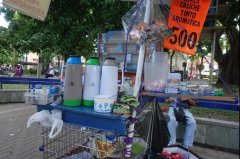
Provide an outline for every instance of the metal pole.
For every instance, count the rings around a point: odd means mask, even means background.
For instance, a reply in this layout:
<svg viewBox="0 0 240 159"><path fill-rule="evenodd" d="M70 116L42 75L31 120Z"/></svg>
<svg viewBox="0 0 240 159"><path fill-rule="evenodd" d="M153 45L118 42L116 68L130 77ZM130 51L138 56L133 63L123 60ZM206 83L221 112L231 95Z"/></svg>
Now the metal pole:
<svg viewBox="0 0 240 159"><path fill-rule="evenodd" d="M143 67L145 51L145 44L144 44L140 46L140 48L138 60L136 76L135 87L134 85L133 95L134 97L138 97L138 94L140 89L141 83L141 79ZM152 0L147 0L146 7L146 9L144 17L144 22L147 24L149 24L150 16L150 1ZM129 139L131 141L133 138L134 133L134 129L135 123L133 122L129 125L127 139ZM131 156L132 146L132 142L130 142L126 144L125 155L125 157L129 157ZM135 109L134 108L131 117L133 119L135 119L137 113Z"/></svg>
<svg viewBox="0 0 240 159"><path fill-rule="evenodd" d="M0 90L2 90L2 78L0 76Z"/></svg>
<svg viewBox="0 0 240 159"><path fill-rule="evenodd" d="M216 32L214 29L213 36L212 44L211 55L211 64L209 65L212 65L208 67L210 67L210 83L212 86L213 78L213 71L214 67L212 67L214 62L214 55L215 51L216 37Z"/></svg>
<svg viewBox="0 0 240 159"><path fill-rule="evenodd" d="M97 46L97 57L101 60L100 47L100 43L102 43L101 38L102 38L101 33L98 33L98 37Z"/></svg>

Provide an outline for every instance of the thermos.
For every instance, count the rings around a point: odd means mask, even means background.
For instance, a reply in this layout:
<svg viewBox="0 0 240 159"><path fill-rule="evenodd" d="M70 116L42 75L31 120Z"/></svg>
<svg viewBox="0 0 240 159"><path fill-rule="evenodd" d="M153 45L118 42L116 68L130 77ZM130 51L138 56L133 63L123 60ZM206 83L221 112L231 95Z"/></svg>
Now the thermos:
<svg viewBox="0 0 240 159"><path fill-rule="evenodd" d="M95 95L99 95L100 87L100 77L101 69L99 59L96 57L90 57L86 64L86 69L84 83L83 100L83 105L86 106L94 106L94 97Z"/></svg>
<svg viewBox="0 0 240 159"><path fill-rule="evenodd" d="M63 105L68 106L80 106L82 101L82 67L81 62L79 56L74 56L72 55L67 61L65 71L64 90L64 96Z"/></svg>
<svg viewBox="0 0 240 159"><path fill-rule="evenodd" d="M100 86L100 95L107 95L113 97L114 97L115 102L117 98L118 86L118 66L116 62L115 63L115 58L106 58L104 62L103 63L102 68L102 72Z"/></svg>

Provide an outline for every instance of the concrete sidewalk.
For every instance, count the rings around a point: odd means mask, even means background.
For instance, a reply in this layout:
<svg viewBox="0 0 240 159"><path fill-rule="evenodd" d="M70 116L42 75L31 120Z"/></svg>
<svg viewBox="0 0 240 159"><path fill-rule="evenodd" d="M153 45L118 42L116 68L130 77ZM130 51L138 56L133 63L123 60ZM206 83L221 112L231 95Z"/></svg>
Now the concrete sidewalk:
<svg viewBox="0 0 240 159"><path fill-rule="evenodd" d="M17 104L0 104L0 159L42 159L42 153L38 149L42 143L42 139L39 134L41 132L41 128L38 124L34 124L30 128L26 129L26 124L29 117L37 111L35 106L22 103ZM239 155L225 152L201 147L197 146L192 147L193 152L194 152L205 159L239 159Z"/></svg>
<svg viewBox="0 0 240 159"><path fill-rule="evenodd" d="M22 104L0 104L0 155L0 159L38 159L42 158L42 154L38 151L38 148L41 143L41 138L39 134L41 129L40 130L40 126L38 124L32 125L34 126L28 129L26 128L26 124L29 117L36 111L34 106Z"/></svg>

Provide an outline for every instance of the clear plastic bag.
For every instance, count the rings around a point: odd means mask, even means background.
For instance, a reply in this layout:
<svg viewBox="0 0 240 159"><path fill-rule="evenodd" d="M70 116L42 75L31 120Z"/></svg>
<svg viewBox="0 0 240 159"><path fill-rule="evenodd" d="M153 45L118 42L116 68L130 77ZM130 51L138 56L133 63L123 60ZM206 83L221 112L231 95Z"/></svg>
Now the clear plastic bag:
<svg viewBox="0 0 240 159"><path fill-rule="evenodd" d="M167 22L166 18L160 9L159 2L158 0L143 0L141 1L139 0L137 4L132 7L122 18L122 23L126 34L129 34L130 36L136 43L141 45L146 44L157 41L163 41L165 37L167 37L171 35L171 29L168 28Z"/></svg>
<svg viewBox="0 0 240 159"><path fill-rule="evenodd" d="M27 128L29 128L33 122L38 122L44 127L51 127L51 130L49 134L49 138L52 139L56 137L61 131L63 126L62 113L62 111L61 110L53 109L52 111L51 109L51 114L49 110L43 110L39 112L37 112L31 116L28 120L27 124Z"/></svg>
<svg viewBox="0 0 240 159"><path fill-rule="evenodd" d="M28 120L27 124L27 128L28 128L33 124L31 123L38 122L44 127L51 127L52 123L52 122L49 117L50 116L50 112L47 110L43 110L39 112L37 112L31 116Z"/></svg>
<svg viewBox="0 0 240 159"><path fill-rule="evenodd" d="M50 118L52 122L51 130L49 136L50 140L51 139L55 138L61 131L63 126L62 114L62 111L61 110L53 109L51 112Z"/></svg>

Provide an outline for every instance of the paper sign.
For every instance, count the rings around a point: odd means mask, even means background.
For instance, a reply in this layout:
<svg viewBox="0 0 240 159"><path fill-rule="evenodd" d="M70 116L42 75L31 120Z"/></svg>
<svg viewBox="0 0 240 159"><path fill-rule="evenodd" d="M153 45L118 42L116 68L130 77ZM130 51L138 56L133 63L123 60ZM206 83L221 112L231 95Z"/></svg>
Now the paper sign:
<svg viewBox="0 0 240 159"><path fill-rule="evenodd" d="M46 17L49 7L51 0L3 0L2 4L9 8L10 8L17 11L34 18L44 21L44 20Z"/></svg>
<svg viewBox="0 0 240 159"><path fill-rule="evenodd" d="M169 37L164 40L164 47L170 49L178 51L184 53L195 55L196 49L196 45L198 42L204 23L210 6L211 0L172 0L171 8L170 10L168 22L169 28L173 28L172 36Z"/></svg>

